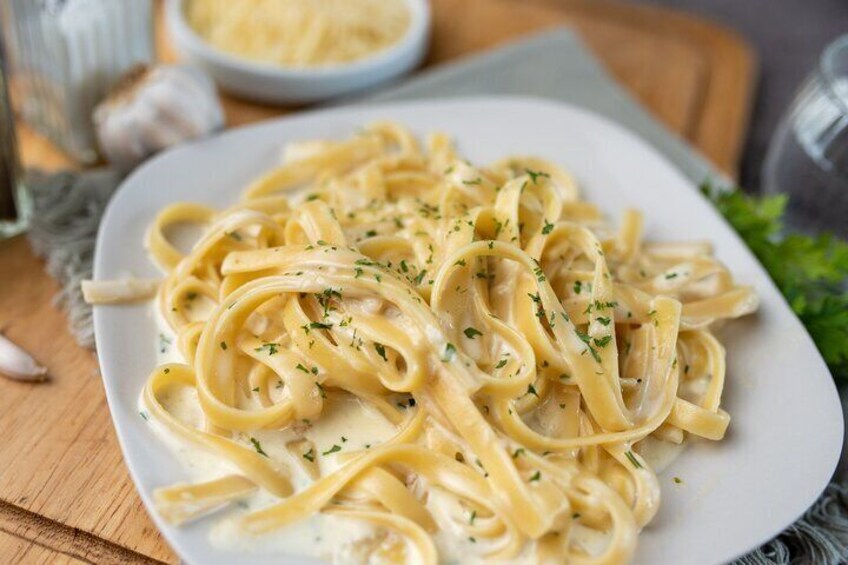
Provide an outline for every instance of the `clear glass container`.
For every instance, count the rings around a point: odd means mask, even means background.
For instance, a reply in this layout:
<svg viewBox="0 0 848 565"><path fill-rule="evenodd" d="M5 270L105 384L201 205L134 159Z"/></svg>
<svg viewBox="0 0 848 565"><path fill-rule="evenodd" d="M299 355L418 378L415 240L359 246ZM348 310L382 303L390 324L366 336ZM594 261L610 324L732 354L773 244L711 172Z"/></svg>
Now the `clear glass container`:
<svg viewBox="0 0 848 565"><path fill-rule="evenodd" d="M5 67L1 50L0 52L0 240L17 235L27 229L32 210L32 203L23 181L16 138L15 125L5 78Z"/></svg>
<svg viewBox="0 0 848 565"><path fill-rule="evenodd" d="M787 223L790 228L813 234L823 231L831 231L843 237L848 237L848 35L844 35L829 45L823 53L818 66L803 84L783 118L769 147L763 170L763 192L773 194L784 194L788 195Z"/></svg>
<svg viewBox="0 0 848 565"><path fill-rule="evenodd" d="M0 5L0 33L5 43L8 85L15 113L81 163L86 164L97 160L97 150L92 118L93 109L126 70L139 63L148 63L154 61L153 10L151 0L1 0Z"/></svg>

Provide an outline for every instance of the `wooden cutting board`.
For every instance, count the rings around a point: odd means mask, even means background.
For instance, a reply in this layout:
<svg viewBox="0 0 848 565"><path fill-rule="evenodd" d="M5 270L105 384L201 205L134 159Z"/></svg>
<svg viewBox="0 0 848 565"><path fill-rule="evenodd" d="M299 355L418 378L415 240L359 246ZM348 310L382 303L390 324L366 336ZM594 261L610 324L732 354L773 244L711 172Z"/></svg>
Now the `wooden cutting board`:
<svg viewBox="0 0 848 565"><path fill-rule="evenodd" d="M0 379L0 563L177 563L177 558L161 538L144 509L126 470L113 430L94 354L78 347L67 330L66 318L51 301L59 289L22 237L0 243L0 329L49 368L50 381L34 386ZM434 28L428 66L478 52L526 34L562 24L574 26L611 73L671 130L688 140L729 175L735 175L749 115L755 61L747 46L731 33L712 24L677 13L598 0L433 0ZM21 142L25 163L53 169L71 164L47 142L22 127ZM282 114L292 109L255 105L228 98L224 99L229 125L239 125ZM172 59L166 36L160 32L159 41L163 58Z"/></svg>

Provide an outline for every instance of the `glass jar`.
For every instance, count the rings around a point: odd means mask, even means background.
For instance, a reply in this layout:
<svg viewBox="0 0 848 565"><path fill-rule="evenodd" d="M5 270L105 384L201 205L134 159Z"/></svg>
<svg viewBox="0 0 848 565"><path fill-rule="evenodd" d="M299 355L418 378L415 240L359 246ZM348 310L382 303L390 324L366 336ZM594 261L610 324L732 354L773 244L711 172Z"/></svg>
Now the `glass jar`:
<svg viewBox="0 0 848 565"><path fill-rule="evenodd" d="M153 9L151 0L3 0L0 4L0 18L7 60L8 87L15 113L81 163L87 164L97 160L97 150L92 118L93 110L123 73L135 64L152 62L154 58Z"/></svg>
<svg viewBox="0 0 848 565"><path fill-rule="evenodd" d="M0 51L0 240L18 235L27 228L31 212L32 204L23 182L18 152L14 119L8 94L3 56Z"/></svg>
<svg viewBox="0 0 848 565"><path fill-rule="evenodd" d="M823 231L831 231L843 237L848 237L848 35L844 35L829 45L823 53L818 66L800 88L794 101L784 116L769 147L763 170L763 191L772 194L784 194L789 198L785 217L790 228L813 234Z"/></svg>

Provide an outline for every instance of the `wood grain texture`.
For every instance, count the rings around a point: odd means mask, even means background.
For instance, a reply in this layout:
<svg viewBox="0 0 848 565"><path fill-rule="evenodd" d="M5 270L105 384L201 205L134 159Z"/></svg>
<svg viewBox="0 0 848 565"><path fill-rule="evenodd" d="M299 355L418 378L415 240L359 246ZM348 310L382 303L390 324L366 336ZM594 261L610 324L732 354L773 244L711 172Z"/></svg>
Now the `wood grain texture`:
<svg viewBox="0 0 848 565"><path fill-rule="evenodd" d="M132 551L86 532L49 519L11 504L0 502L0 544L7 544L15 549L11 561L46 563L88 563L110 565L120 565L126 563L135 563L149 565L161 564L162 562Z"/></svg>
<svg viewBox="0 0 848 565"><path fill-rule="evenodd" d="M49 278L23 238L0 242L0 329L49 368L50 380L42 386L0 380L0 508L0 563L125 563L178 562L149 519L130 480L114 434L94 355L78 347L66 329L66 319L51 301L59 286ZM681 14L599 0L433 0L434 14L433 44L426 65L437 64L491 48L529 33L561 25L573 26L616 79L673 131L686 138L729 174L734 175L749 114L754 62L745 45L727 31ZM63 155L32 131L23 127L20 134L25 163L53 170L73 165ZM255 105L224 96L224 102L229 126L254 122L289 112L293 109ZM160 27L159 48L164 59L174 58Z"/></svg>
<svg viewBox="0 0 848 565"><path fill-rule="evenodd" d="M4 548L2 555L6 563L25 563L31 565L76 565L91 564L92 562L59 552L39 544L26 538L11 535L0 529L0 548Z"/></svg>
<svg viewBox="0 0 848 565"><path fill-rule="evenodd" d="M4 432L0 447L0 501L41 516L47 520L99 536L112 543L159 560L175 562L174 558L149 519L127 474L112 426L96 360L92 353L77 346L67 329L66 317L52 304L59 285L44 273L42 263L34 257L26 240L20 237L0 244L0 327L7 336L29 352L49 369L49 381L38 385L0 380L0 427ZM72 539L67 537L45 538L45 545L57 541L56 550L69 551ZM0 558L6 554L6 548L0 545Z"/></svg>

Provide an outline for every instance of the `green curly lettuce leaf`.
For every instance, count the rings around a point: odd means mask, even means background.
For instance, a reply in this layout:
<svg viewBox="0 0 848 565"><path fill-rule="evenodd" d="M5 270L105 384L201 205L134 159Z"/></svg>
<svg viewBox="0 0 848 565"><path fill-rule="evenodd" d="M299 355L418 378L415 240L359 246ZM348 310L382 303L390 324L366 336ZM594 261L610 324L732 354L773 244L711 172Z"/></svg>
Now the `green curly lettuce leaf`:
<svg viewBox="0 0 848 565"><path fill-rule="evenodd" d="M707 183L700 188L739 234L761 262L809 332L835 377L848 381L848 294L844 286L848 273L848 243L830 234L814 237L798 234L784 235L782 220L787 200L783 195L759 197L746 194L741 191L728 191L713 189Z"/></svg>

